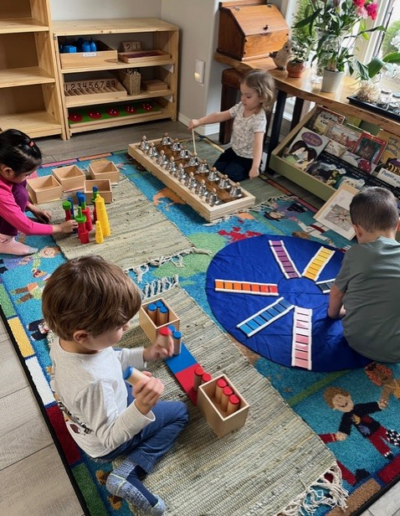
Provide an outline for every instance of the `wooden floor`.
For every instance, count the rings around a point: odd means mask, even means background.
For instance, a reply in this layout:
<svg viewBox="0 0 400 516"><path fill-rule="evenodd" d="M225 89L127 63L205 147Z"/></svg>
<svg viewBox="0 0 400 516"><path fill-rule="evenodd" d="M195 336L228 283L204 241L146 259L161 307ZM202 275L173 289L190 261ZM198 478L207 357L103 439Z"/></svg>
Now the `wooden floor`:
<svg viewBox="0 0 400 516"><path fill-rule="evenodd" d="M47 428L15 351L2 322L0 323L0 516L83 516L83 511L68 478L50 434ZM157 138L167 131L173 137L188 137L190 133L185 126L177 122L157 122L154 123L75 135L70 141L63 141L57 137L41 139L37 141L44 155L44 161L48 163L75 157L95 155L103 152L127 149L128 144L138 141L144 133L149 138ZM400 516L400 482L366 511L362 516ZM311 203L313 199L308 193L282 178L282 183Z"/></svg>

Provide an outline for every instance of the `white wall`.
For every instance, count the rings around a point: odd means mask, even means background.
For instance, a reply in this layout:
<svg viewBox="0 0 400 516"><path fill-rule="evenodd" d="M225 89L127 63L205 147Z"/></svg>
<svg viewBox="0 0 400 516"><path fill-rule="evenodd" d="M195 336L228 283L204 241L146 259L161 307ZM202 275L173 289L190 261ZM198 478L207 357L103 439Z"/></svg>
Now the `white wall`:
<svg viewBox="0 0 400 516"><path fill-rule="evenodd" d="M176 25L180 28L179 119L186 124L193 118L198 118L206 114L220 109L221 84L221 75L226 66L214 61L213 56L217 48L219 16L218 12L219 0L148 0L144 1L140 0L50 0L52 15L53 20L84 19L138 17L158 17ZM205 60L205 79L204 84L197 83L194 79L195 59ZM198 129L203 135L217 133L219 129L218 125L212 125ZM268 3L272 3L285 9L290 0L274 0Z"/></svg>
<svg viewBox="0 0 400 516"><path fill-rule="evenodd" d="M175 24L180 27L180 79L179 102L179 120L186 124L193 118L198 118L207 113L219 110L220 106L220 85L222 69L227 68L213 60L213 55L217 46L218 24L218 0L162 0L162 10L161 17L165 20ZM205 60L205 77L204 84L197 83L194 78L195 59ZM200 133L207 134L218 132L218 125L198 129Z"/></svg>
<svg viewBox="0 0 400 516"><path fill-rule="evenodd" d="M162 0L129 0L50 0L50 6L53 20L90 19L95 19L99 18L103 19L112 18L139 17L161 17L161 4Z"/></svg>

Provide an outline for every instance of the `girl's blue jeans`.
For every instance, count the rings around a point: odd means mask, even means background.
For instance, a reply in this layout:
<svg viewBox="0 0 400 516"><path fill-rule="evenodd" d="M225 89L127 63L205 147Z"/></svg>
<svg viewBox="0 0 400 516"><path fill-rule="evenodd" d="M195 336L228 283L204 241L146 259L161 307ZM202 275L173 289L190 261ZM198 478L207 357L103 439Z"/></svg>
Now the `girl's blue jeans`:
<svg viewBox="0 0 400 516"><path fill-rule="evenodd" d="M155 463L167 453L187 423L189 419L187 407L184 403L177 401L160 401L156 405L152 410L155 416L155 421L149 424L133 437L108 454L99 458L103 461L111 461L121 455L127 456L147 473L150 473L154 467Z"/></svg>

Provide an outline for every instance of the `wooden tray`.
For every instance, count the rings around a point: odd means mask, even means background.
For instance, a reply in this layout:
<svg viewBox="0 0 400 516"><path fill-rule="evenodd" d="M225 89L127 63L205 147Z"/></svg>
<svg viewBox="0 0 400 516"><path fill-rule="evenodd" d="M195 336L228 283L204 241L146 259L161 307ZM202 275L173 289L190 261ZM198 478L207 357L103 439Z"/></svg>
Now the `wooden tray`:
<svg viewBox="0 0 400 516"><path fill-rule="evenodd" d="M153 61L168 60L172 57L168 53L158 50L136 50L138 51L123 52L119 52L118 55L119 60L130 64L139 63L142 61Z"/></svg>
<svg viewBox="0 0 400 516"><path fill-rule="evenodd" d="M223 217L229 214L239 212L244 209L251 207L255 204L255 197L241 187L241 192L242 196L239 198L233 198L225 191L218 192L218 196L223 202L218 205L211 206L182 183L175 177L159 165L147 154L140 150L140 142L128 145L128 153L156 177L179 196L207 221L212 221ZM149 140L149 142L153 142L158 150L164 150L167 156L172 154L169 148L161 145L161 140ZM187 172L195 171L195 167L187 167ZM176 164L184 161L176 157Z"/></svg>
<svg viewBox="0 0 400 516"><path fill-rule="evenodd" d="M117 50L111 48L101 41L96 41L97 51L93 52L65 53L60 53L61 68L65 69L74 68L89 68L111 64L118 62L118 55Z"/></svg>
<svg viewBox="0 0 400 516"><path fill-rule="evenodd" d="M102 79L86 80L66 82L64 85L64 91L67 106L74 103L77 97L84 97L84 100L91 101L98 101L108 99L117 99L127 97L127 91L117 79L107 78Z"/></svg>

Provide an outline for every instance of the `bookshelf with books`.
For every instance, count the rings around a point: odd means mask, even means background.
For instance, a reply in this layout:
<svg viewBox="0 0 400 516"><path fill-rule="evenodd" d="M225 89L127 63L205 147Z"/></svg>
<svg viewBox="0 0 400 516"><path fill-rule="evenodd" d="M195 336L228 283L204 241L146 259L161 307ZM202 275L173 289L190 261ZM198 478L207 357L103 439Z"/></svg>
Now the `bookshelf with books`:
<svg viewBox="0 0 400 516"><path fill-rule="evenodd" d="M390 189L400 199L400 137L374 126L369 125L367 131L360 122L360 127L351 124L343 115L333 112L322 106L316 106L287 136L273 151L269 167L324 200L328 200L342 184L347 184L359 189L365 186L381 186ZM320 137L320 144L316 152L312 150ZM308 138L309 144L302 142Z"/></svg>

